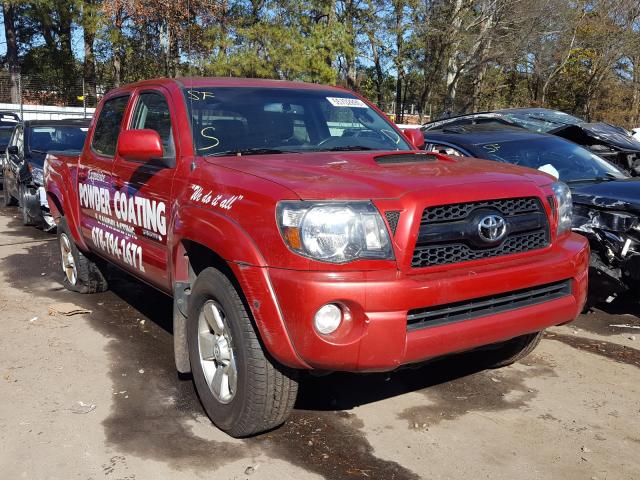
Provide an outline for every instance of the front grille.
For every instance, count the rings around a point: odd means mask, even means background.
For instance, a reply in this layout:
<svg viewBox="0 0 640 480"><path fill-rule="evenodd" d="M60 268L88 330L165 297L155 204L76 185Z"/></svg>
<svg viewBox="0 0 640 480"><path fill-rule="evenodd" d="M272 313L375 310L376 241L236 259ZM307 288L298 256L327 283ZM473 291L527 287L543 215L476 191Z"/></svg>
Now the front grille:
<svg viewBox="0 0 640 480"><path fill-rule="evenodd" d="M466 218L474 210L481 208L489 208L497 210L504 215L507 216L539 211L540 207L540 203L537 198L528 197L530 198L522 198L495 200L453 204L426 208L422 217L421 224L436 222L447 222L459 220Z"/></svg>
<svg viewBox="0 0 640 480"><path fill-rule="evenodd" d="M413 254L411 264L413 268L450 264L530 251L546 247L549 243L549 227L546 213L539 199L534 197L494 200L453 204L426 208L422 215L419 234ZM500 214L507 225L506 235L499 242L487 243L478 236L478 220L489 214Z"/></svg>
<svg viewBox="0 0 640 480"><path fill-rule="evenodd" d="M474 299L448 304L412 310L408 312L407 321L407 331L426 328L493 315L554 300L571 295L572 291L571 279L558 282Z"/></svg>

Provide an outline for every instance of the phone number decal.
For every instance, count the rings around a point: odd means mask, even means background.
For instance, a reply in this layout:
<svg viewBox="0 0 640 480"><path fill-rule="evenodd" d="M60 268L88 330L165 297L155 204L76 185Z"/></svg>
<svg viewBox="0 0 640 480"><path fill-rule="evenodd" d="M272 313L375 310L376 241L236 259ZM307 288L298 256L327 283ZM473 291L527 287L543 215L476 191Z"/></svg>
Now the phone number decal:
<svg viewBox="0 0 640 480"><path fill-rule="evenodd" d="M132 242L113 233L94 226L91 232L92 241L97 248L114 257L128 265L142 272L146 272L142 261L142 247Z"/></svg>

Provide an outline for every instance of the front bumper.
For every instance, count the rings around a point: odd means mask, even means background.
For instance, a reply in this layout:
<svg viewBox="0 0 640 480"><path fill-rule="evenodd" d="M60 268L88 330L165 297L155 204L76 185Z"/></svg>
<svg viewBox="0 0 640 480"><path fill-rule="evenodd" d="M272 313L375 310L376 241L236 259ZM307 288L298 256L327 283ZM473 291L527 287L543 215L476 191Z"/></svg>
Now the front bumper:
<svg viewBox="0 0 640 480"><path fill-rule="evenodd" d="M573 320L580 313L586 300L589 251L587 241L579 235L570 234L546 251L534 256L510 260L504 258L473 268L456 266L446 271L405 274L396 270L341 272L299 271L271 268L259 275L267 281L274 308L264 305L268 295L258 293L258 278L249 270L265 270L252 267L243 267L245 279L253 276L254 280L248 290L243 286L267 347L276 358L291 366L319 369L354 371L377 371L392 370L399 366L502 341ZM407 331L407 314L410 310L459 302L551 283L564 280L571 280L571 294L545 302L453 323ZM318 334L312 326L313 316L322 305L335 302L346 305L352 313L352 320L341 325L335 333L325 336ZM279 317L278 326L283 326L287 342L271 349L276 330L266 312ZM291 354L283 355L288 346L294 350Z"/></svg>

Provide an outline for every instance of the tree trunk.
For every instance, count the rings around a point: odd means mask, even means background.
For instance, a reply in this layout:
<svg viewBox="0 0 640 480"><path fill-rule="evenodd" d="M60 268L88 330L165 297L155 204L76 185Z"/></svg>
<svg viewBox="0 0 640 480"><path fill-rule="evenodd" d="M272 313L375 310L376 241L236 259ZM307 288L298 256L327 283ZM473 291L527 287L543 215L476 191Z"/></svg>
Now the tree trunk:
<svg viewBox="0 0 640 480"><path fill-rule="evenodd" d="M97 21L94 0L85 0L83 7L82 17L84 50L84 60L83 71L85 90L85 105L91 107L96 106L97 102L96 73L94 43L95 43L96 21Z"/></svg>
<svg viewBox="0 0 640 480"><path fill-rule="evenodd" d="M19 86L19 80L20 70L18 62L18 51L15 27L14 7L12 2L8 1L3 1L4 26L6 41L6 60L10 74L10 99L11 103L18 104L21 96Z"/></svg>
<svg viewBox="0 0 640 480"><path fill-rule="evenodd" d="M82 91L78 88L75 68L75 64L72 47L72 32L73 14L71 2L60 0L57 5L59 17L59 30L58 30L61 61L62 82L65 87L67 100L68 104L73 104L77 102L77 96Z"/></svg>
<svg viewBox="0 0 640 480"><path fill-rule="evenodd" d="M451 29L453 41L451 45L451 49L447 63L446 76L446 96L444 102L444 113L447 115L452 113L455 105L455 99L457 91L457 85L459 78L459 73L458 59L460 52L460 33L462 26L462 16L463 0L455 0L453 7Z"/></svg>
<svg viewBox="0 0 640 480"><path fill-rule="evenodd" d="M402 27L403 19L403 13L404 2L401 0L395 0L394 5L395 20L396 48L395 64L397 77L396 81L395 110L396 122L403 122L402 101L402 89L404 73L402 63L404 46L403 43L404 37L403 39L404 32Z"/></svg>

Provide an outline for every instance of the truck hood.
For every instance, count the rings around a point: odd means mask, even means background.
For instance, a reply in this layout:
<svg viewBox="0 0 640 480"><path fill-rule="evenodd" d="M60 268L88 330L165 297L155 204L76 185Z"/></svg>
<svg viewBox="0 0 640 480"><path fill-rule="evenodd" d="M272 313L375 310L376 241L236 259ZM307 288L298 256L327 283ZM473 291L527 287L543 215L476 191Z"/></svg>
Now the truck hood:
<svg viewBox="0 0 640 480"><path fill-rule="evenodd" d="M233 169L265 179L286 187L294 192L302 199L364 199L397 198L410 191L439 189L479 183L503 183L512 185L519 182L533 183L538 186L548 185L554 181L551 177L535 170L489 161L460 157L456 158L415 152L333 152L268 155L257 155L237 157L207 157L207 162Z"/></svg>
<svg viewBox="0 0 640 480"><path fill-rule="evenodd" d="M629 179L614 180L594 183L574 184L570 186L574 203L582 204L587 206L640 213L640 178L627 178Z"/></svg>

